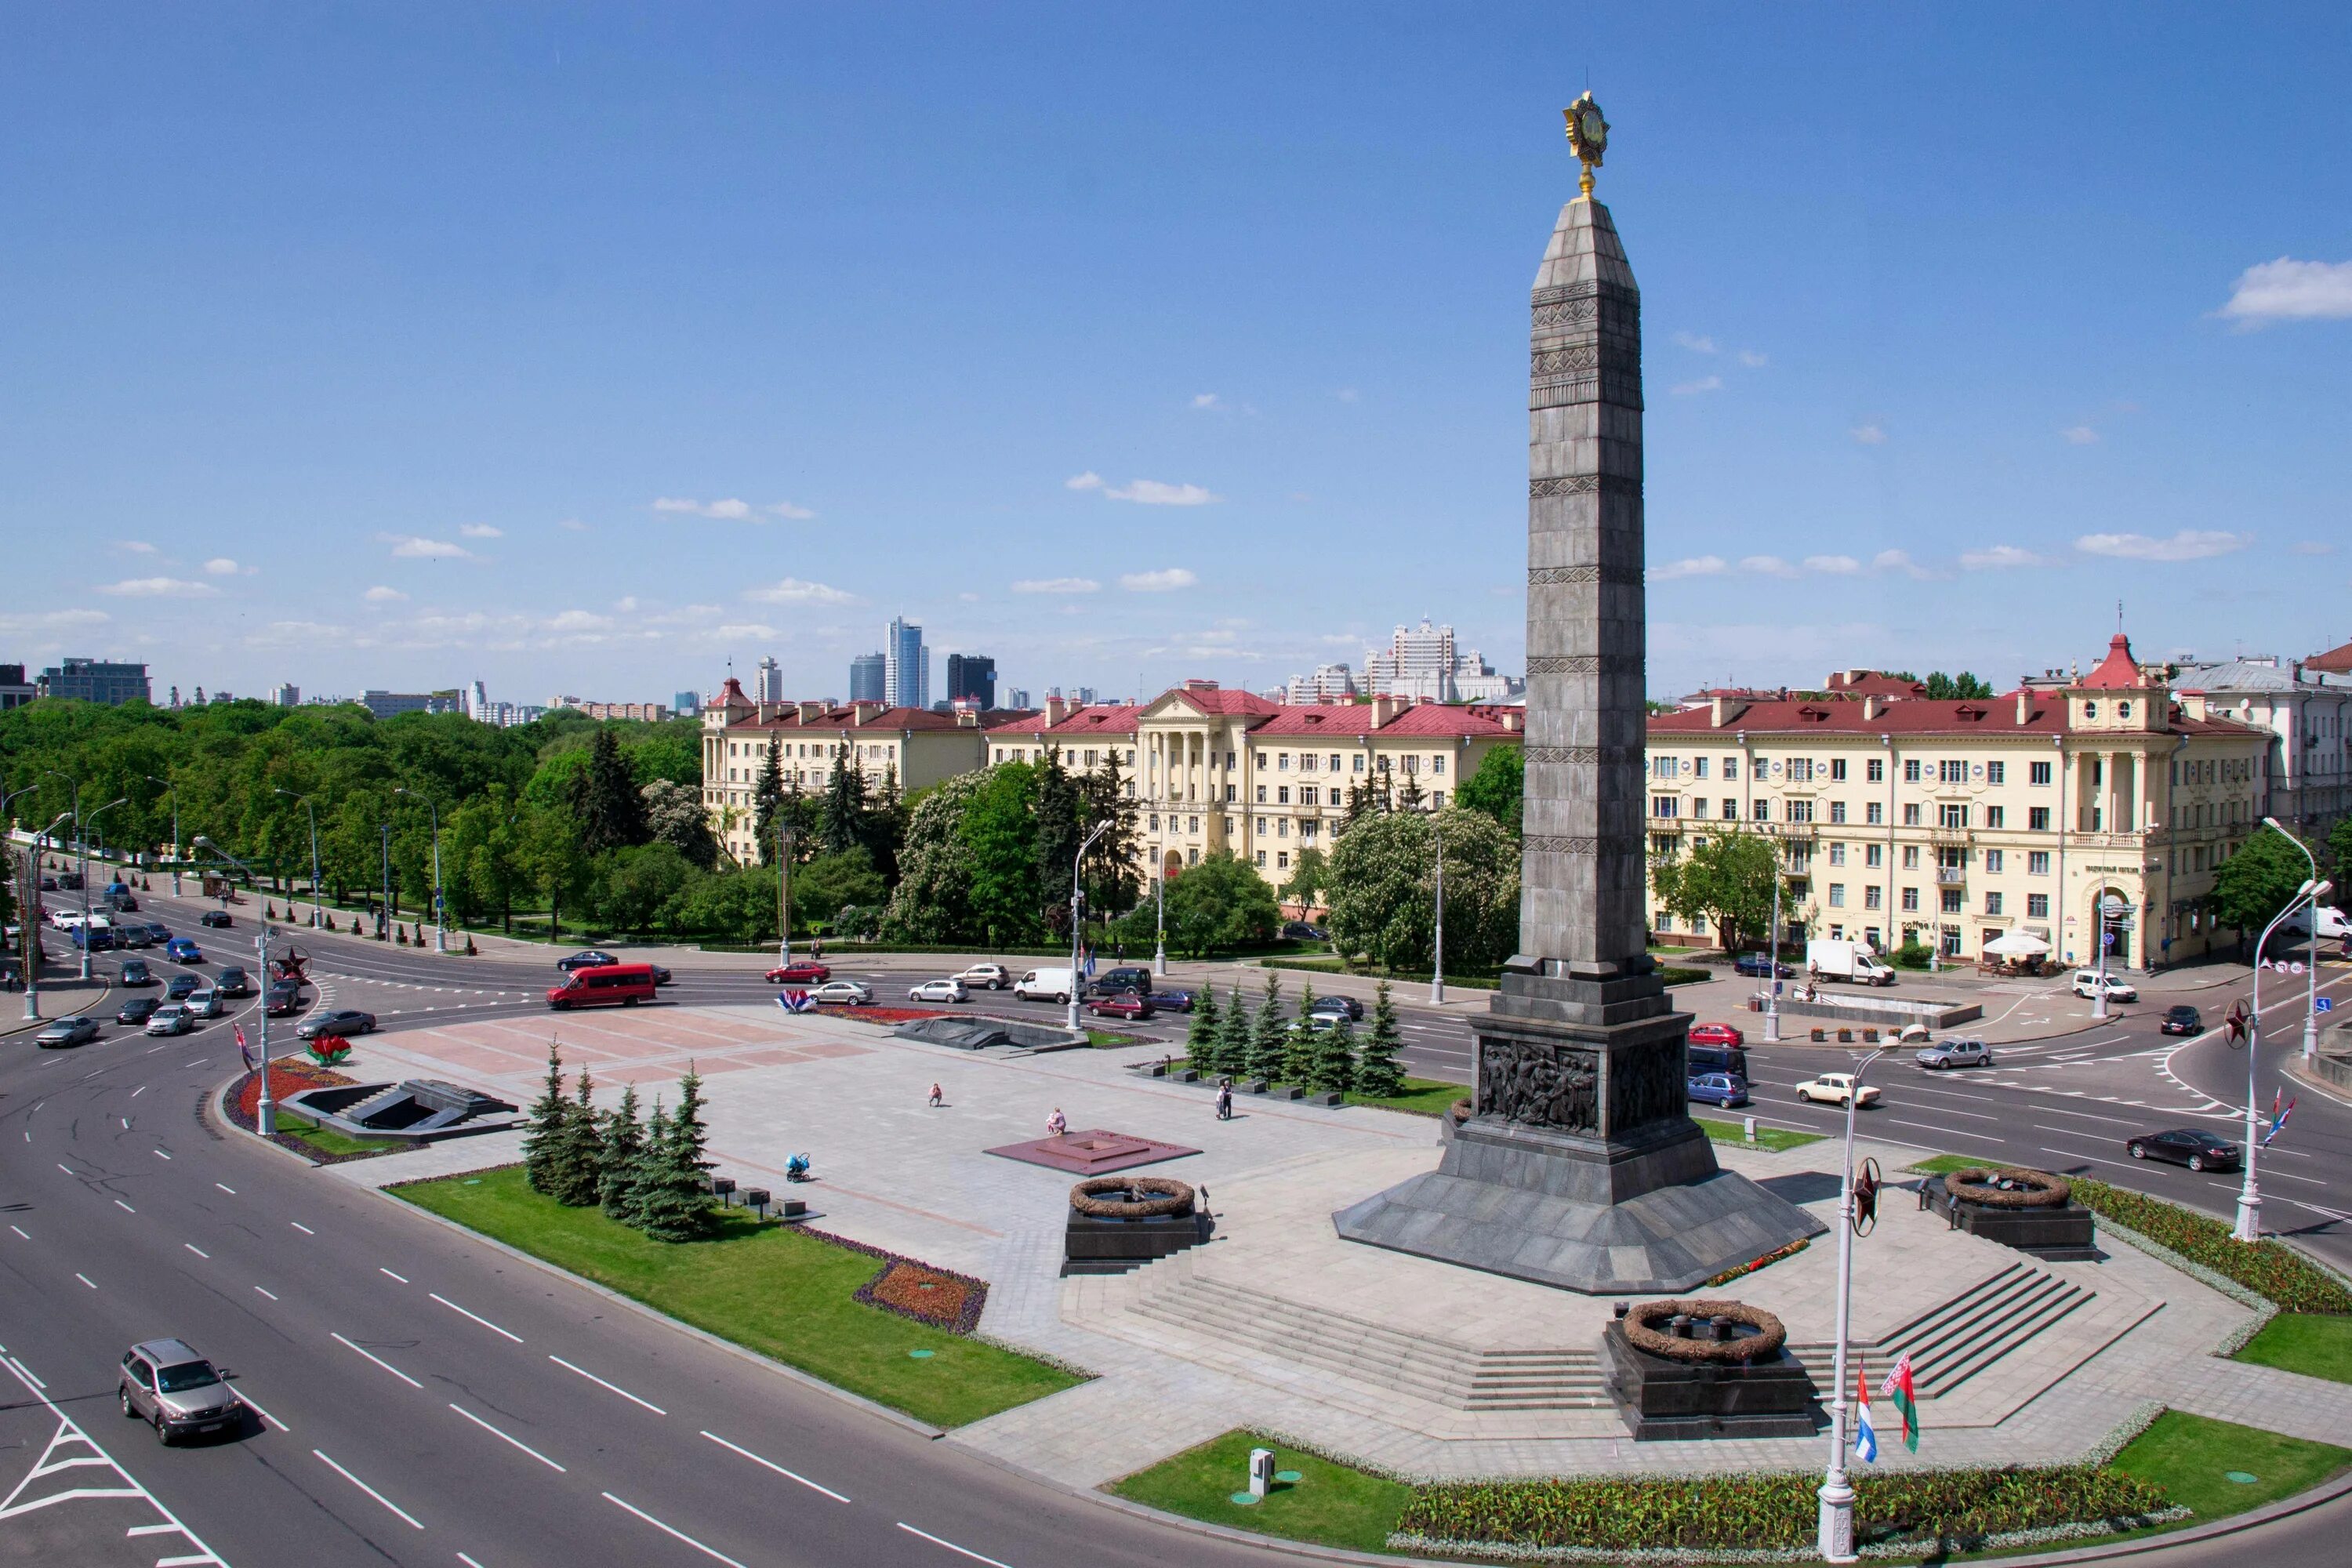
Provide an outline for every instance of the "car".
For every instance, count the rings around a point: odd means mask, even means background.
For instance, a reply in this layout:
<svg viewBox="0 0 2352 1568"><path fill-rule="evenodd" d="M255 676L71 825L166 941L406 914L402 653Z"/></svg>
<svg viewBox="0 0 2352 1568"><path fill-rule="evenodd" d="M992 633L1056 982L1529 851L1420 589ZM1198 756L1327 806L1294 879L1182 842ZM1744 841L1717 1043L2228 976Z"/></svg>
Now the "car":
<svg viewBox="0 0 2352 1568"><path fill-rule="evenodd" d="M230 929L233 925L233 919L226 910L211 910L204 912L200 918L200 926L211 929Z"/></svg>
<svg viewBox="0 0 2352 1568"><path fill-rule="evenodd" d="M1191 1014L1195 1008L1195 998L1193 993L1179 988L1156 984L1145 996L1156 1011Z"/></svg>
<svg viewBox="0 0 2352 1568"><path fill-rule="evenodd" d="M1931 1070L1947 1070L1957 1068L1994 1065L1990 1047L1983 1039L1972 1037L1948 1037L1915 1052L1915 1062L1922 1068Z"/></svg>
<svg viewBox="0 0 2352 1568"><path fill-rule="evenodd" d="M2072 991L2079 997L2095 997L2103 987L2109 1001L2136 1002L2138 998L2136 988L2119 975L2110 973L2104 974L2095 968L2075 971L2072 983Z"/></svg>
<svg viewBox="0 0 2352 1568"><path fill-rule="evenodd" d="M1066 966L1027 970L1013 985L1013 994L1020 999L1031 1001L1049 1000L1058 1005L1067 1004L1074 986L1073 971Z"/></svg>
<svg viewBox="0 0 2352 1568"><path fill-rule="evenodd" d="M769 984L820 984L831 979L830 966L810 960L801 960L772 967L766 972L765 978Z"/></svg>
<svg viewBox="0 0 2352 1568"><path fill-rule="evenodd" d="M215 987L201 986L187 996L182 1005L194 1019L208 1020L219 1017L224 1010L221 997Z"/></svg>
<svg viewBox="0 0 2352 1568"><path fill-rule="evenodd" d="M1142 994L1123 991L1094 998L1087 1004L1087 1011L1096 1016L1119 1018L1130 1021L1142 1021L1153 1017L1155 1009Z"/></svg>
<svg viewBox="0 0 2352 1568"><path fill-rule="evenodd" d="M165 985L165 998L171 1002L182 1002L202 984L201 977L182 973L172 977Z"/></svg>
<svg viewBox="0 0 2352 1568"><path fill-rule="evenodd" d="M167 943L173 940L173 934L169 927L160 922L148 921L145 929L152 942L158 943Z"/></svg>
<svg viewBox="0 0 2352 1568"><path fill-rule="evenodd" d="M182 1003L167 1002L150 1016L143 1027L145 1035L155 1037L167 1037L186 1034L194 1028L194 1022Z"/></svg>
<svg viewBox="0 0 2352 1568"><path fill-rule="evenodd" d="M118 949L144 949L155 944L144 922L118 923L114 932L114 942Z"/></svg>
<svg viewBox="0 0 2352 1568"><path fill-rule="evenodd" d="M118 911L126 912L138 910L139 905L136 896L125 890L121 892L110 891L107 897L110 906Z"/></svg>
<svg viewBox="0 0 2352 1568"><path fill-rule="evenodd" d="M956 976L969 987L995 991L1006 989L1013 984L1014 976L1007 967L999 963L982 963L971 965Z"/></svg>
<svg viewBox="0 0 2352 1568"><path fill-rule="evenodd" d="M254 994L251 982L246 971L241 966L226 965L216 971L213 988L223 997L243 997Z"/></svg>
<svg viewBox="0 0 2352 1568"><path fill-rule="evenodd" d="M845 979L829 982L811 988L807 994L812 1000L822 1005L871 1005L876 995L871 986L856 981Z"/></svg>
<svg viewBox="0 0 2352 1568"><path fill-rule="evenodd" d="M299 1011L302 1005L301 987L290 980L273 983L266 995L264 1006L266 1015L271 1016L289 1016Z"/></svg>
<svg viewBox="0 0 2352 1568"><path fill-rule="evenodd" d="M45 874L39 878L39 890L46 892L52 892L61 890L58 879L54 875Z"/></svg>
<svg viewBox="0 0 2352 1568"><path fill-rule="evenodd" d="M307 1040L329 1034L346 1037L373 1032L377 1028L377 1020L374 1015L361 1010L345 1008L311 1016L298 1025L295 1031L298 1038Z"/></svg>
<svg viewBox="0 0 2352 1568"><path fill-rule="evenodd" d="M1824 1073L1795 1087L1796 1098L1804 1102L1824 1101L1843 1106L1851 1100L1859 1108L1867 1108L1881 1099L1881 1090L1874 1086L1864 1085L1857 1089L1853 1075L1847 1073Z"/></svg>
<svg viewBox="0 0 2352 1568"><path fill-rule="evenodd" d="M160 1443L168 1446L175 1437L238 1429L244 1422L243 1404L226 1381L233 1373L212 1363L184 1341L164 1338L133 1344L121 1359L118 1394L123 1416L149 1422Z"/></svg>
<svg viewBox="0 0 2352 1568"><path fill-rule="evenodd" d="M2168 1007L2159 1022L2159 1032L2163 1035L2194 1036L2202 1032L2204 1028L2200 1011L2195 1005L2182 1004Z"/></svg>
<svg viewBox="0 0 2352 1568"><path fill-rule="evenodd" d="M161 998L150 996L135 996L125 1000L116 1015L116 1022L126 1026L143 1026L162 1004Z"/></svg>
<svg viewBox="0 0 2352 1568"><path fill-rule="evenodd" d="M71 930L75 947L87 949L91 952L108 952L114 948L112 929L94 923L78 924Z"/></svg>
<svg viewBox="0 0 2352 1568"><path fill-rule="evenodd" d="M195 942L191 939L175 937L167 942L164 949L166 956L175 962L185 964L200 963L204 962L203 953Z"/></svg>
<svg viewBox="0 0 2352 1568"><path fill-rule="evenodd" d="M2136 1160L2158 1160L2183 1164L2192 1172L2231 1170L2240 1168L2243 1159L2240 1146L2201 1129L2176 1129L2140 1134L2126 1142L2126 1152Z"/></svg>
<svg viewBox="0 0 2352 1568"><path fill-rule="evenodd" d="M1694 1026L1688 1031L1687 1041L1694 1045L1722 1047L1744 1047L1744 1033L1735 1026L1721 1023L1704 1023Z"/></svg>
<svg viewBox="0 0 2352 1568"><path fill-rule="evenodd" d="M35 1035L34 1043L39 1048L63 1048L78 1047L99 1039L101 1027L96 1019L83 1016L73 1016L58 1019L46 1026Z"/></svg>
<svg viewBox="0 0 2352 1568"><path fill-rule="evenodd" d="M598 950L584 950L556 961L556 967L569 973L582 969L614 965L621 962L616 956Z"/></svg>
<svg viewBox="0 0 2352 1568"><path fill-rule="evenodd" d="M1689 1101L1729 1108L1749 1104L1748 1086L1745 1078L1721 1071L1692 1075L1686 1080L1686 1097Z"/></svg>
<svg viewBox="0 0 2352 1568"><path fill-rule="evenodd" d="M1328 939L1325 929L1307 921L1288 921L1282 926L1279 934L1284 940L1305 941L1321 941Z"/></svg>
<svg viewBox="0 0 2352 1568"><path fill-rule="evenodd" d="M1345 1016L1352 1022L1360 1021L1364 1016L1364 1008L1360 1000L1352 996L1335 994L1317 995L1309 1009L1309 1013L1324 1013Z"/></svg>
<svg viewBox="0 0 2352 1568"><path fill-rule="evenodd" d="M908 990L908 1000L922 1002L949 1002L961 1003L968 1000L969 993L961 981L952 976L922 982Z"/></svg>
<svg viewBox="0 0 2352 1568"><path fill-rule="evenodd" d="M60 872L57 879L58 889L65 890L80 890L85 885L84 877L79 872Z"/></svg>
<svg viewBox="0 0 2352 1568"><path fill-rule="evenodd" d="M674 980L673 973L665 966L657 964L646 965L652 972L655 983L657 987L671 984Z"/></svg>
<svg viewBox="0 0 2352 1568"><path fill-rule="evenodd" d="M1108 969L1089 981L1087 988L1092 994L1108 994L1114 992L1148 993L1154 979L1149 967L1138 965L1121 965Z"/></svg>
<svg viewBox="0 0 2352 1568"><path fill-rule="evenodd" d="M118 971L117 983L126 986L143 986L155 984L155 978L145 961L138 958L128 958L122 962Z"/></svg>
<svg viewBox="0 0 2352 1568"><path fill-rule="evenodd" d="M1765 953L1750 952L1739 954L1734 961L1735 973L1743 976L1765 977L1769 974L1777 978L1786 979L1793 977L1795 972L1788 963L1777 962Z"/></svg>

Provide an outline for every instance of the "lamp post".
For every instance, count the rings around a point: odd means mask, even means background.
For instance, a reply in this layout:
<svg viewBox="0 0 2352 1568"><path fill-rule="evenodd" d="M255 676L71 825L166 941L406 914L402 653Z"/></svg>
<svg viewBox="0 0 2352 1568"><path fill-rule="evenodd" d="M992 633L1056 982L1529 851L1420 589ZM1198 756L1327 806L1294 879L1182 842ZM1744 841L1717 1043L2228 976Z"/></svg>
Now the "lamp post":
<svg viewBox="0 0 2352 1568"><path fill-rule="evenodd" d="M87 927L89 911L86 862L77 860L81 868L80 874L84 931L80 950L79 978L86 982L91 978L90 956L88 942ZM57 778L68 783L71 790L71 816L74 823L75 849L79 857L83 841L82 821L79 802L79 782L56 769L43 773L43 778Z"/></svg>
<svg viewBox="0 0 2352 1568"><path fill-rule="evenodd" d="M2106 955L2110 941L2107 903L2110 896L2103 887L2095 896L2094 911L2097 952L2095 956L2096 973L2092 1014L2094 1020L2104 1020L2109 1016L2106 979Z"/></svg>
<svg viewBox="0 0 2352 1568"><path fill-rule="evenodd" d="M1080 1028L1080 999L1083 989L1079 971L1082 898L1081 882L1083 861L1091 846L1117 819L1112 817L1097 826L1085 838L1074 861L1073 888L1070 902L1072 921L1072 955L1070 999L1067 1006L1066 1027L1074 1032Z"/></svg>
<svg viewBox="0 0 2352 1568"><path fill-rule="evenodd" d="M1434 917L1433 976L1430 997L1431 1005L1442 1005L1444 1001L1443 973L1444 904L1443 851L1442 832L1433 820L1433 837L1434 847Z"/></svg>
<svg viewBox="0 0 2352 1568"><path fill-rule="evenodd" d="M173 851L172 885L173 896L177 899L182 893L180 867L181 852L180 827L176 787L171 781L155 775L144 775L147 781L163 785L172 799L173 821Z"/></svg>
<svg viewBox="0 0 2352 1568"><path fill-rule="evenodd" d="M34 839L28 853L30 869L26 879L28 900L23 921L26 939L26 1022L39 1022L38 999L39 971L44 954L43 942L37 929L39 910L38 879L41 847L59 823L66 821L72 814L65 812L50 822Z"/></svg>
<svg viewBox="0 0 2352 1568"><path fill-rule="evenodd" d="M19 881L19 915L29 996L31 993L31 976L37 963L33 954L37 950L39 920L37 851L29 845L21 868L16 857L10 857L10 869ZM37 781L12 792L0 792L0 831L5 831L14 820L7 810L10 803L23 795L38 790L41 784ZM28 1018L37 1015L28 1012Z"/></svg>
<svg viewBox="0 0 2352 1568"><path fill-rule="evenodd" d="M434 896L436 921L436 952L446 952L446 907L443 889L441 858L438 838L437 805L429 797L403 786L395 786L394 793L426 800L432 821L434 871Z"/></svg>
<svg viewBox="0 0 2352 1568"><path fill-rule="evenodd" d="M1781 867L1778 844L1768 837L1767 841L1772 855L1772 898L1771 928L1769 934L1766 968L1768 989L1763 1040L1768 1044L1779 1043L1781 1037L1778 1002L1780 992L1780 973Z"/></svg>
<svg viewBox="0 0 2352 1568"><path fill-rule="evenodd" d="M380 828L382 864L382 900L378 912L376 935L379 941L388 940L388 928L391 918L391 885L389 872L389 840L391 826L389 823L382 823Z"/></svg>
<svg viewBox="0 0 2352 1568"><path fill-rule="evenodd" d="M1165 944L1165 897L1166 877L1164 864L1155 880L1157 900L1156 932L1153 968L1156 976L1164 977L1169 973Z"/></svg>
<svg viewBox="0 0 2352 1568"><path fill-rule="evenodd" d="M2252 1015L2247 1026L2248 1088L2241 1189L2232 1239L2251 1244L2260 1240L2256 1079L2262 1027L2261 992L2263 953L2272 934L2308 897L2315 909L2317 897L2330 888L2331 883L2306 879L2284 909L2264 927L2256 945L2257 961L2252 976Z"/></svg>
<svg viewBox="0 0 2352 1568"><path fill-rule="evenodd" d="M1848 1436L1847 1361L1855 1195L1853 1157L1856 1110L1864 1073L1884 1050L1873 1050L1854 1067L1847 1098L1843 1171L1839 1208L1838 1294L1835 1319L1834 1394L1832 1403L1832 1447L1822 1486L1819 1489L1819 1552L1826 1561L1835 1563L1855 1563L1853 1514L1854 1496L1845 1468Z"/></svg>
<svg viewBox="0 0 2352 1568"><path fill-rule="evenodd" d="M790 850L794 836L778 813L775 824L777 856L780 877L779 896L780 965L789 965L792 961L789 923L789 898Z"/></svg>
<svg viewBox="0 0 2352 1568"><path fill-rule="evenodd" d="M2311 900L2311 918L2309 921L2307 1004L2303 1033L2302 1054L2306 1065L2313 1062L2316 1055L2316 984L2319 962L2317 907L2320 893L2325 888L2315 889ZM2318 879L2317 867L2309 847L2281 826L2274 817L2265 816L2263 823L2278 832L2305 854L2315 884Z"/></svg>
<svg viewBox="0 0 2352 1568"><path fill-rule="evenodd" d="M81 930L79 978L87 982L93 978L92 956L94 942L90 921L91 911L88 848L90 827L104 812L127 803L127 797L120 797L105 805L96 808L86 816L77 818L77 863L79 868L83 920Z"/></svg>
<svg viewBox="0 0 2352 1568"><path fill-rule="evenodd" d="M256 1128L264 1138L275 1136L275 1106L268 1076L269 1052L268 1009L265 1005L257 1014L259 1086L256 1110ZM269 921L265 915L257 921L256 947L258 974L265 990L270 983L268 967ZM201 833L194 842L210 848L246 874L249 882L257 884L259 879L253 868Z"/></svg>
<svg viewBox="0 0 2352 1568"><path fill-rule="evenodd" d="M304 805L309 820L310 841L312 910L310 924L315 929L321 924L320 861L314 807L310 795L277 786L274 793L293 797Z"/></svg>

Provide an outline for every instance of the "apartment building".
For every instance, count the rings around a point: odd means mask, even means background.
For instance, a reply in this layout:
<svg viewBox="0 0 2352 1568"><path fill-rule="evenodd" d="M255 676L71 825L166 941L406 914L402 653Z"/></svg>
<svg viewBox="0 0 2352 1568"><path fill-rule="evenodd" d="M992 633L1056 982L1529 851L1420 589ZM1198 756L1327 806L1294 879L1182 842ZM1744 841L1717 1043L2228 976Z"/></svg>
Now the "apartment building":
<svg viewBox="0 0 2352 1568"><path fill-rule="evenodd" d="M2285 660L2273 657L2244 658L2223 662L2183 665L2176 672L2173 682L2186 707L2199 714L2231 718L2269 733L2268 789L2259 815L2271 816L2306 837L2325 837L2336 821L2352 810L2352 674L2322 668L2323 654L2309 661Z"/></svg>
<svg viewBox="0 0 2352 1568"><path fill-rule="evenodd" d="M1914 939L1954 960L1974 959L1988 942L2017 930L2047 941L2061 963L2095 959L2104 909L2115 963L2147 967L2197 955L2236 936L2213 931L2200 907L2218 868L2260 825L2272 737L2193 697L2176 701L2161 666L2140 667L2120 633L2097 668L2054 690L2024 686L2000 698L1965 702L1885 696L1754 700L1729 696L1649 721L1647 749L1651 854L1672 857L1731 826L1772 837L1793 887L1786 934L1866 941L1884 951ZM1661 940L1711 943L1714 933L1679 923L1652 895L1650 921Z"/></svg>

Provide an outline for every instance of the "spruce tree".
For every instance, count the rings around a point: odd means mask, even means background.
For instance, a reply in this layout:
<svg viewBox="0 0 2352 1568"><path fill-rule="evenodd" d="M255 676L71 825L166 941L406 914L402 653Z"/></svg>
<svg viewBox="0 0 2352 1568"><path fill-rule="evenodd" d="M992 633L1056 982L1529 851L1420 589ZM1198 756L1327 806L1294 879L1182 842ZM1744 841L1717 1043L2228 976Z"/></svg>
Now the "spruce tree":
<svg viewBox="0 0 2352 1568"><path fill-rule="evenodd" d="M522 1147L527 1184L533 1191L551 1195L555 1190L552 1173L568 1115L568 1103L564 1095L562 1060L557 1042L551 1037L542 1095L530 1106Z"/></svg>
<svg viewBox="0 0 2352 1568"><path fill-rule="evenodd" d="M1312 1026L1311 1010L1316 996L1309 980L1303 984L1298 1008L1292 1020L1284 1043L1283 1079L1289 1083L1306 1087L1312 1077L1318 1041Z"/></svg>
<svg viewBox="0 0 2352 1568"><path fill-rule="evenodd" d="M600 726L592 743L588 763L572 776L571 804L579 822L582 849L591 856L646 842L642 801L627 762L622 757L614 732L607 726Z"/></svg>
<svg viewBox="0 0 2352 1568"><path fill-rule="evenodd" d="M778 846L777 817L783 805L785 795L781 765L781 741L778 735L772 733L761 773L751 796L754 811L754 833L760 865L774 865Z"/></svg>
<svg viewBox="0 0 2352 1568"><path fill-rule="evenodd" d="M671 1119L669 1132L671 1145L677 1156L688 1169L698 1173L702 1171L709 1133L703 1119L702 1080L690 1061L688 1070L682 1080L680 1103Z"/></svg>
<svg viewBox="0 0 2352 1568"><path fill-rule="evenodd" d="M614 1111L605 1118L599 1175L599 1199L605 1215L619 1221L628 1219L629 1184L645 1142L645 1131L638 1116L638 1103L634 1085L626 1086Z"/></svg>
<svg viewBox="0 0 2352 1568"><path fill-rule="evenodd" d="M1363 1044L1355 1070L1357 1093L1367 1098L1389 1098L1403 1092L1403 1076L1398 1058L1402 1042L1389 984L1383 981L1379 986L1369 1036Z"/></svg>
<svg viewBox="0 0 2352 1568"><path fill-rule="evenodd" d="M1285 1062L1286 1034L1281 1008L1279 974L1268 973L1265 992L1252 1033L1248 1069L1252 1075L1271 1082L1281 1078Z"/></svg>
<svg viewBox="0 0 2352 1568"><path fill-rule="evenodd" d="M646 1122L637 1151L624 1173L623 1184L623 1213L619 1217L631 1226L643 1229L646 1203L652 1186L654 1174L668 1139L668 1115L658 1096L652 1114Z"/></svg>
<svg viewBox="0 0 2352 1568"><path fill-rule="evenodd" d="M1213 1076L1222 1070L1218 1038L1220 1017L1213 985L1203 985L1190 1021L1187 1041L1190 1064L1195 1070Z"/></svg>
<svg viewBox="0 0 2352 1568"><path fill-rule="evenodd" d="M866 781L855 746L844 746L845 755L837 759L819 811L818 833L824 854L839 854L859 845L867 830L866 820L868 807Z"/></svg>
<svg viewBox="0 0 2352 1568"><path fill-rule="evenodd" d="M1217 1040L1217 1069L1221 1075L1242 1077L1248 1076L1251 1063L1252 1021L1249 1007L1236 983L1232 989L1228 1004L1221 1020Z"/></svg>
<svg viewBox="0 0 2352 1568"><path fill-rule="evenodd" d="M551 1177L551 1194L567 1206L591 1206L599 1203L604 1134L592 1100L593 1089L590 1072L584 1068L578 1076L576 1099L566 1107L565 1122L558 1140Z"/></svg>
<svg viewBox="0 0 2352 1568"><path fill-rule="evenodd" d="M638 1208L640 1229L656 1240L676 1243L694 1240L706 1234L709 1221L708 1189L702 1172L688 1160L692 1142L679 1137L681 1122L673 1119L659 1144L649 1143Z"/></svg>
<svg viewBox="0 0 2352 1568"><path fill-rule="evenodd" d="M1356 1075L1355 1042L1351 1022L1343 1015L1335 1020L1334 1026L1318 1037L1310 1075L1310 1087L1317 1091L1345 1093L1353 1087Z"/></svg>

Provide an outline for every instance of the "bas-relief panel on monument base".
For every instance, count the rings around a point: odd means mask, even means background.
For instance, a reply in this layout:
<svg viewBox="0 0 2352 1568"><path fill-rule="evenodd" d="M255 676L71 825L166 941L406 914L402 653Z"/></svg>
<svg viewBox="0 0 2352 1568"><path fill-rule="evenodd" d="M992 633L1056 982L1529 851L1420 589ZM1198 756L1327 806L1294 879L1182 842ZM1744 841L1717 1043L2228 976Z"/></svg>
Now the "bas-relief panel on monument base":
<svg viewBox="0 0 2352 1568"><path fill-rule="evenodd" d="M1578 1046L1488 1037L1481 1040L1476 1113L1526 1125L1591 1135L1616 1134L1654 1121L1686 1114L1686 1090L1679 1049L1655 1046L1613 1054L1607 1071L1608 1127L1602 1125L1602 1066L1599 1051Z"/></svg>

